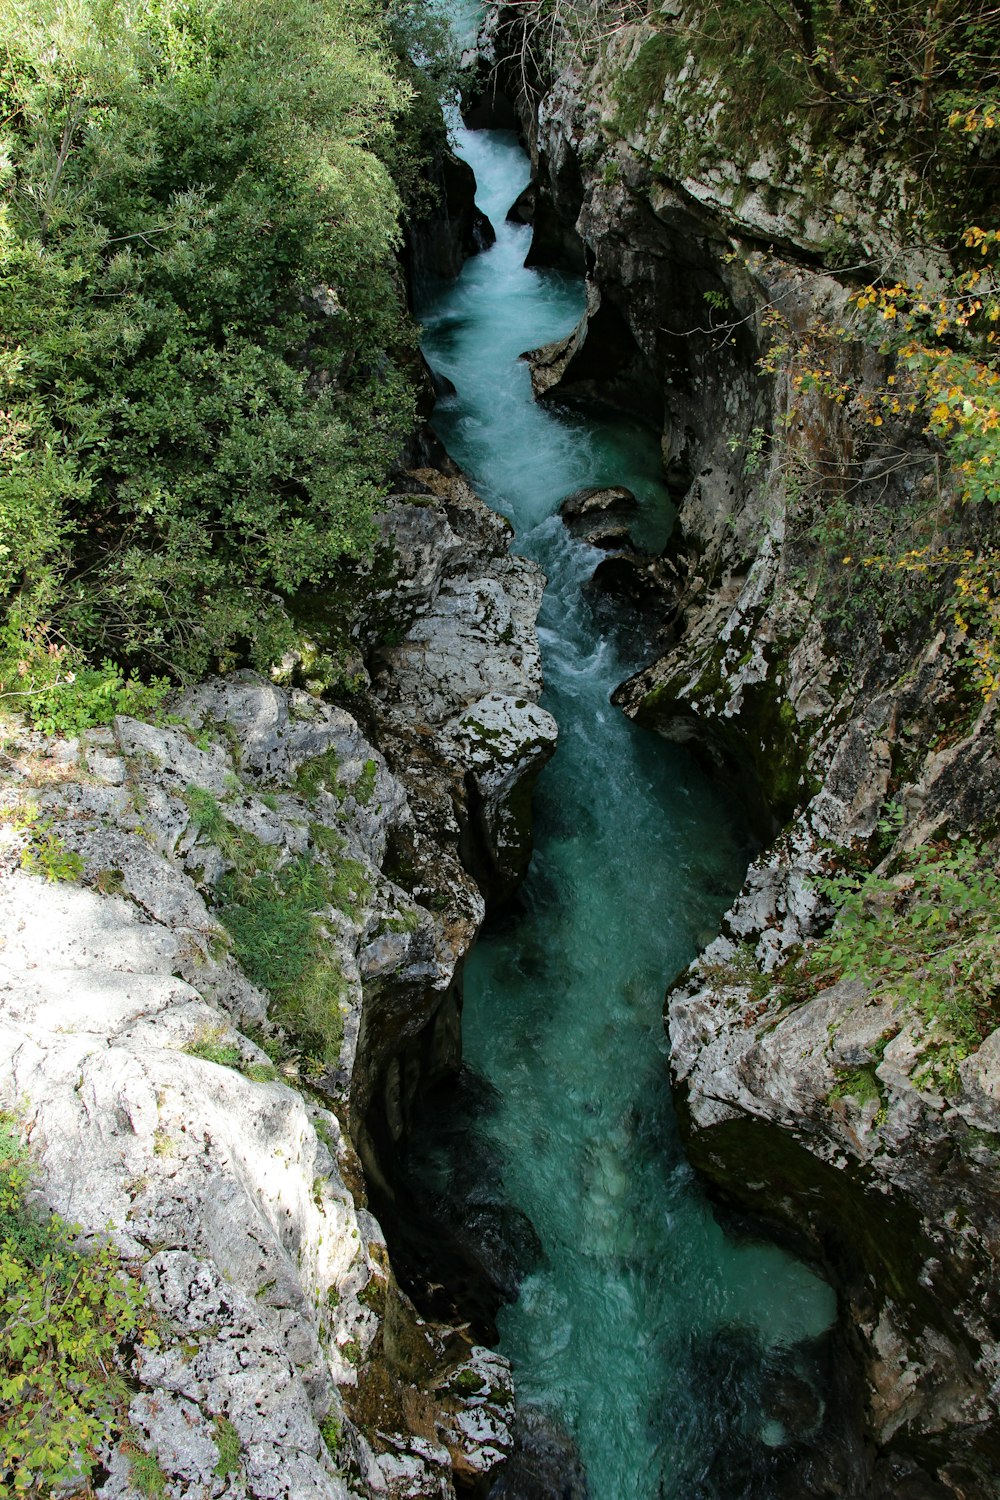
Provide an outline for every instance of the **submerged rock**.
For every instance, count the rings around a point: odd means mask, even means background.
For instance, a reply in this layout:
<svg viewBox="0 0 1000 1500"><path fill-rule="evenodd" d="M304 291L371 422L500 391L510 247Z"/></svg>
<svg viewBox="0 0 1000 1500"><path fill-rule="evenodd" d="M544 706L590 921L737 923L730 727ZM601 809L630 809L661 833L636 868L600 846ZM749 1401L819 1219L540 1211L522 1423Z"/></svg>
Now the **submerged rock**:
<svg viewBox="0 0 1000 1500"><path fill-rule="evenodd" d="M529 183L518 196L508 211L506 216L507 222L529 225L533 223L535 211L535 199L536 195L534 184Z"/></svg>
<svg viewBox="0 0 1000 1500"><path fill-rule="evenodd" d="M607 518L610 514L616 517L634 514L637 508L637 501L633 492L625 486L586 487L571 493L560 502L559 514L568 525L582 522L590 524L594 517Z"/></svg>
<svg viewBox="0 0 1000 1500"><path fill-rule="evenodd" d="M514 1445L510 1460L488 1493L488 1500L588 1500L589 1493L585 1473L579 1453L570 1436L550 1414L527 1404L519 1410L514 1429Z"/></svg>
<svg viewBox="0 0 1000 1500"><path fill-rule="evenodd" d="M637 512L637 502L633 492L625 487L584 488L566 497L560 504L559 513L570 532L590 545L609 551L619 550L629 552L637 551L625 522Z"/></svg>

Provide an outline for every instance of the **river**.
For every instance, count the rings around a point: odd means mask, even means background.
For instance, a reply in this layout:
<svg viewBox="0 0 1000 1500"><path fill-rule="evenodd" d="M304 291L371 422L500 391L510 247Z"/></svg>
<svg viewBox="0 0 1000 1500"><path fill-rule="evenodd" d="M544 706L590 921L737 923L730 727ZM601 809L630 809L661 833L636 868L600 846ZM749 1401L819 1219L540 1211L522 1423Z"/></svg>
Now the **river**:
<svg viewBox="0 0 1000 1500"><path fill-rule="evenodd" d="M477 173L478 201L498 232L495 246L467 263L458 281L426 293L419 311L427 360L457 388L436 409L433 426L487 500L515 525L515 550L539 560L549 580L540 617L546 705L560 724L559 749L537 784L535 855L518 910L480 940L465 971L464 1049L467 1065L480 1080L480 1105L456 1130L429 1126L412 1164L423 1191L449 1199L474 1217L484 1201L504 1200L529 1218L542 1245L515 1301L500 1314L501 1349L513 1361L519 1398L550 1413L571 1434L585 1467L590 1500L683 1500L770 1496L784 1449L817 1428L823 1407L815 1353L835 1315L834 1293L804 1265L772 1246L723 1233L682 1150L671 1104L662 1010L665 987L715 931L744 874L749 852L741 814L681 750L632 725L608 703L611 690L636 666L623 643L602 632L580 590L601 554L569 536L556 513L560 498L582 485L625 484L642 500L641 541L662 545L671 521L655 437L627 419L601 420L537 405L521 353L568 332L583 311L583 286L571 276L523 268L531 230L504 221L507 210L529 178L529 163L513 134L456 129L456 147Z"/></svg>

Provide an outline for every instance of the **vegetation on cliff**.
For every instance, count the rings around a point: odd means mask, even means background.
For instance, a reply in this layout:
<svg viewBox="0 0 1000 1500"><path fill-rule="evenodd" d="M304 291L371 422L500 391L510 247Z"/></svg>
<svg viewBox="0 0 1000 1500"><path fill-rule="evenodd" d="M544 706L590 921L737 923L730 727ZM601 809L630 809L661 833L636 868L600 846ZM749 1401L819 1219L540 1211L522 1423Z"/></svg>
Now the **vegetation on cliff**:
<svg viewBox="0 0 1000 1500"><path fill-rule="evenodd" d="M926 486L923 509L900 526L898 513L889 517L885 545L874 547L828 516L822 529L848 567L875 569L882 581L866 595L875 609L930 575L947 575L952 617L969 638L968 665L984 697L998 688L1000 609L994 589L997 555L983 534L972 539L964 505L1000 499L1000 296L995 219L1000 188L1000 12L987 0L968 6L869 3L857 9L813 0L744 5L695 5L659 22L622 77L622 117L639 126L643 111L661 109L665 87L671 94L670 131L689 131L693 118L707 126L701 141L674 142L679 165L703 171L706 157L721 149L749 168L748 152L792 152L783 169L819 205L835 197L845 156L870 169L894 196L880 206L893 221L903 264L925 257L927 272L900 276L890 261L865 253L842 214L821 252L852 288L853 315L836 324L817 315L796 330L773 308L764 372L791 365L795 388L848 406L886 465L912 461L915 445L909 417L922 417L930 449L940 451L956 482ZM861 341L886 356L880 383L837 349ZM859 472L823 476L835 502L844 481L855 488ZM795 481L804 489L817 478L794 470Z"/></svg>
<svg viewBox="0 0 1000 1500"><path fill-rule="evenodd" d="M40 1495L57 1487L76 1494L96 1467L98 1444L127 1430L128 1396L127 1369L136 1344L155 1344L156 1336L143 1291L108 1244L89 1251L76 1244L74 1227L30 1202L32 1166L14 1117L0 1110L0 1484L0 1496Z"/></svg>
<svg viewBox="0 0 1000 1500"><path fill-rule="evenodd" d="M137 668L181 678L243 659L272 662L289 636L283 599L330 576L339 559L362 554L371 542L370 516L383 476L412 420L412 395L403 367L412 344L395 260L400 202L392 174L414 177L414 154L394 125L412 105L383 19L366 0L187 0L181 4L124 0L48 1L30 8L0 0L5 49L0 65L3 128L0 143L0 601L7 613L0 637L0 679L10 707L31 707L42 690L71 682L86 660L105 663L88 692Z"/></svg>

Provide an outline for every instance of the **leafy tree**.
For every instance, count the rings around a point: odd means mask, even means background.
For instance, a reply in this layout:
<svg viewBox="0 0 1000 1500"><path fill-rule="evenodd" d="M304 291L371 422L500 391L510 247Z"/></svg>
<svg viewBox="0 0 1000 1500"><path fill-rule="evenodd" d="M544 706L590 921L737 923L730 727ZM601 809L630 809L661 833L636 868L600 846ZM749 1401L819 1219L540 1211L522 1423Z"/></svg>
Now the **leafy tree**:
<svg viewBox="0 0 1000 1500"><path fill-rule="evenodd" d="M80 651L184 675L249 655L272 660L288 630L281 597L327 577L339 558L365 552L381 477L412 412L407 382L391 353L409 342L394 260L399 202L383 156L391 151L394 119L410 97L396 77L377 19L364 0L82 0L42 0L29 16L17 0L0 0L6 52L0 63L2 209L0 213L0 596L7 604L0 678L23 693L64 679Z"/></svg>

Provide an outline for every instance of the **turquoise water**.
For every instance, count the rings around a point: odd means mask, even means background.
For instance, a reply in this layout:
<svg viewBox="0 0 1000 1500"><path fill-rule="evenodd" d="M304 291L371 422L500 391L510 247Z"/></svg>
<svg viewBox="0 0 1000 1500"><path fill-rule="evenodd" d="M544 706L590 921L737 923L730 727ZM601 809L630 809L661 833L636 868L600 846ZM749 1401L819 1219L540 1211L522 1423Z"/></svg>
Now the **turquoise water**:
<svg viewBox="0 0 1000 1500"><path fill-rule="evenodd" d="M539 560L549 579L540 621L546 683L543 702L560 723L560 745L536 790L536 848L519 915L480 941L465 972L465 1060L490 1086L492 1105L469 1123L469 1139L430 1150L422 1168L429 1188L456 1196L470 1161L487 1163L491 1191L529 1217L543 1252L500 1319L501 1349L513 1360L520 1398L552 1413L573 1436L585 1466L591 1500L689 1500L695 1496L770 1496L768 1475L792 1436L778 1388L789 1376L813 1390L809 1350L835 1316L834 1294L810 1270L775 1248L727 1237L718 1225L680 1148L669 1096L662 1004L666 985L714 933L744 874L748 853L740 816L679 749L635 727L608 703L610 692L634 666L598 628L580 590L601 555L568 537L555 512L562 496L582 485L624 482L641 497L646 543L664 540L670 520L655 438L630 421L592 421L536 405L521 352L569 332L583 308L582 287L572 278L523 268L531 231L504 222L507 209L528 179L528 161L511 134L458 132L459 149L476 171L480 204L497 229L497 244L420 307L427 359L457 387L435 412L434 427L482 492L516 527L515 549Z"/></svg>

